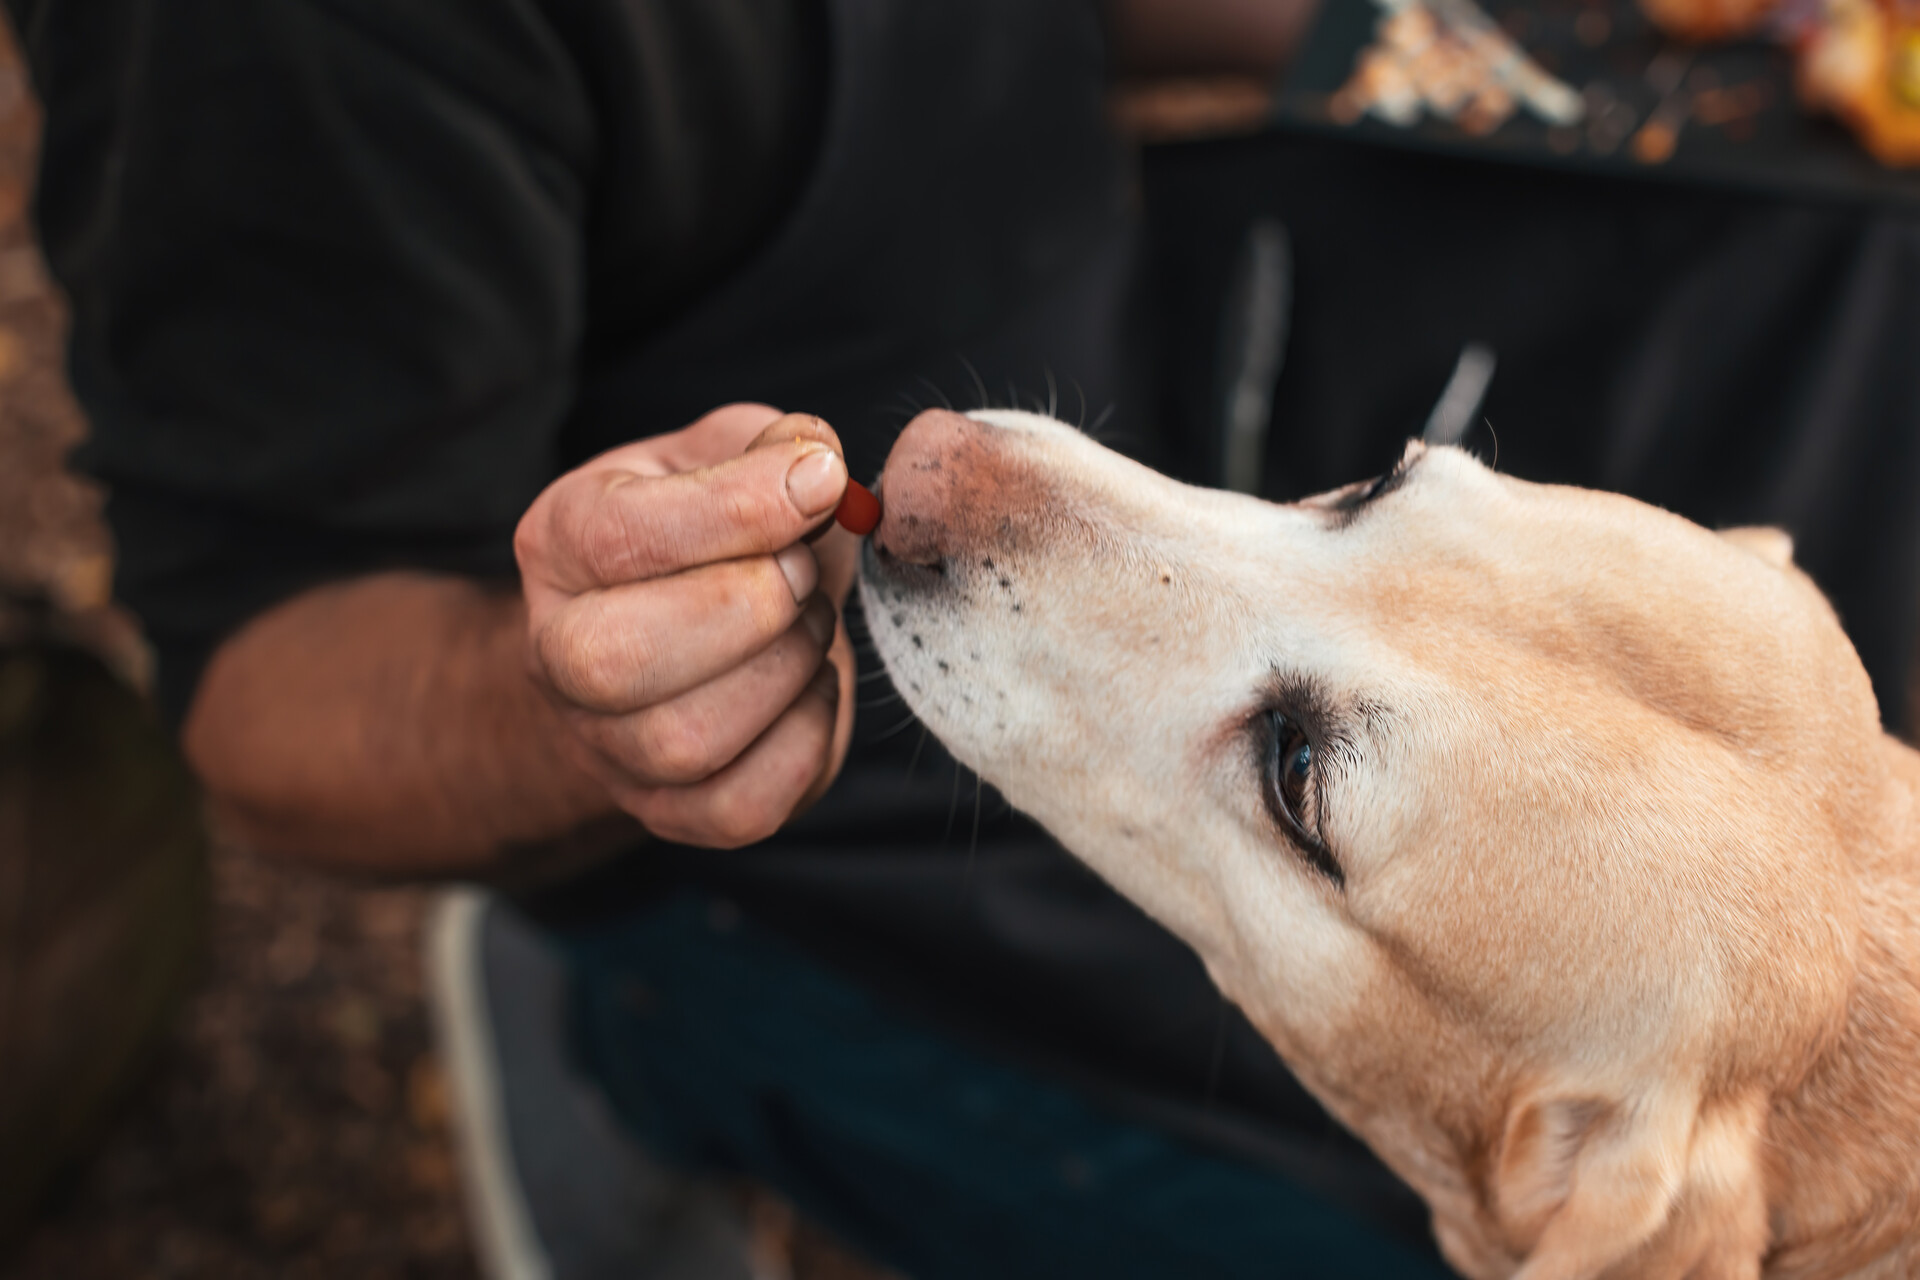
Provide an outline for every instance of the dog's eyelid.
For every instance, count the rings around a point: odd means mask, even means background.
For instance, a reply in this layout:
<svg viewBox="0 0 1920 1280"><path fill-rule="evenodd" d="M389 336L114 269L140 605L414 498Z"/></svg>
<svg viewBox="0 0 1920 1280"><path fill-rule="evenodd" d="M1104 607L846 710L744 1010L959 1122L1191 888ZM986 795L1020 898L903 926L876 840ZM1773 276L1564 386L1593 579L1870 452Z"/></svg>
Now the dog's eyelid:
<svg viewBox="0 0 1920 1280"><path fill-rule="evenodd" d="M1397 489L1407 482L1418 463L1426 456L1427 450L1417 441L1410 441L1392 468L1371 485L1365 500L1371 501Z"/></svg>
<svg viewBox="0 0 1920 1280"><path fill-rule="evenodd" d="M1326 877L1337 888L1345 890L1345 871L1325 841L1324 828L1327 805L1325 760L1330 741L1316 694L1307 685L1297 684L1265 707L1259 717L1262 726L1258 756L1262 796L1271 817L1290 846L1313 869ZM1285 772L1293 755L1288 746L1299 743L1310 763L1310 774L1302 778L1304 788L1297 802L1286 795Z"/></svg>
<svg viewBox="0 0 1920 1280"><path fill-rule="evenodd" d="M1327 506L1327 510L1333 515L1336 527L1344 528L1354 522L1363 511L1377 500L1405 485L1420 460L1425 457L1427 450L1415 442L1410 442L1393 467L1362 488L1357 488Z"/></svg>

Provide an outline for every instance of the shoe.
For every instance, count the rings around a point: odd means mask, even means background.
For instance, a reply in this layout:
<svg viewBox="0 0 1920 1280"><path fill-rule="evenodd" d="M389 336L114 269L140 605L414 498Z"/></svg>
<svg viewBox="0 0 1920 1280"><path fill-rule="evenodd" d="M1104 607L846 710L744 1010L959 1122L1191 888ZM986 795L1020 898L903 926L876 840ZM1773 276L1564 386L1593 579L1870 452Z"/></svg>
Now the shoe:
<svg viewBox="0 0 1920 1280"><path fill-rule="evenodd" d="M450 1083L457 1161L478 1263L486 1280L756 1280L744 1214L724 1189L663 1167L628 1137L593 1083L580 1075L567 1056L567 977L564 963L539 932L501 899L481 889L461 888L442 892L431 908L426 927L427 992L437 1046Z"/></svg>

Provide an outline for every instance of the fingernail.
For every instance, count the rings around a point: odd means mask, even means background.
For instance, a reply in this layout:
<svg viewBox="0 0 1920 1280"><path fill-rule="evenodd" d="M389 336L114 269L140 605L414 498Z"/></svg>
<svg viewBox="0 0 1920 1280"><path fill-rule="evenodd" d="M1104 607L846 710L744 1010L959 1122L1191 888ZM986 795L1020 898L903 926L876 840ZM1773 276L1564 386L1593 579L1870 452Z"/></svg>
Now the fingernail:
<svg viewBox="0 0 1920 1280"><path fill-rule="evenodd" d="M803 610L802 621L810 635L818 645L824 647L831 641L836 627L835 612L831 603L825 596L819 596Z"/></svg>
<svg viewBox="0 0 1920 1280"><path fill-rule="evenodd" d="M804 603L818 585L818 566L812 551L804 544L795 544L777 554L776 562L787 581L796 603Z"/></svg>
<svg viewBox="0 0 1920 1280"><path fill-rule="evenodd" d="M837 705L840 694L840 685L838 669L830 659L824 662L810 683L809 689L822 698L830 705Z"/></svg>
<svg viewBox="0 0 1920 1280"><path fill-rule="evenodd" d="M792 464L787 475L787 486L791 499L803 515L812 516L825 512L838 502L845 488L847 473L841 458L830 449L822 447L809 452Z"/></svg>

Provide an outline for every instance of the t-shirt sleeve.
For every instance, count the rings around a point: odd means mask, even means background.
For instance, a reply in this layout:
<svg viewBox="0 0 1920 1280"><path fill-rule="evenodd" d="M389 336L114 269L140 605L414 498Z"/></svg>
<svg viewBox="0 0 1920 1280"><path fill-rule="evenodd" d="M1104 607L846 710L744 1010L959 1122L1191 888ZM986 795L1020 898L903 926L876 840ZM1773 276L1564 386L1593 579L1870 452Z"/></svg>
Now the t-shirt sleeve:
<svg viewBox="0 0 1920 1280"><path fill-rule="evenodd" d="M140 615L159 654L163 705L177 719L216 644L251 615L319 581L392 567L507 576L514 521L555 469L556 438L571 401L584 304L582 225L591 173L593 119L576 69L532 0L177 0L82 4L11 0L47 114L37 214L52 269L72 299L72 379L92 427L77 464L105 483L118 553L118 595Z"/></svg>

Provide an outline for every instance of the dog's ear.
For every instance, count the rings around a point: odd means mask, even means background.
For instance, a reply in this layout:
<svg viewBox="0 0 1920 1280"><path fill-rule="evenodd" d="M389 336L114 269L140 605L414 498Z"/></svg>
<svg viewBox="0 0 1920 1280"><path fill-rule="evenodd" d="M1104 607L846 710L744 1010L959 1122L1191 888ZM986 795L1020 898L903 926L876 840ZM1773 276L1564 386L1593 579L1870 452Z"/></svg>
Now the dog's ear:
<svg viewBox="0 0 1920 1280"><path fill-rule="evenodd" d="M1612 1274L1643 1273L1757 1277L1766 1238L1765 1211L1757 1159L1758 1119L1745 1108L1703 1115L1690 1095L1665 1089L1644 1097L1618 1100L1545 1092L1523 1099L1507 1116L1491 1187L1494 1210L1510 1248L1525 1261L1515 1280L1587 1280ZM1676 1211L1684 1201L1687 1221L1676 1221ZM1713 1260L1705 1273L1687 1269Z"/></svg>
<svg viewBox="0 0 1920 1280"><path fill-rule="evenodd" d="M1500 1146L1492 1192L1497 1215L1509 1242L1524 1256L1538 1242L1549 1220L1569 1198L1579 1157L1590 1132L1614 1109L1607 1102L1594 1098L1533 1097L1510 1112Z"/></svg>
<svg viewBox="0 0 1920 1280"><path fill-rule="evenodd" d="M1791 535L1782 529L1770 526L1741 526L1720 530L1720 536L1777 568L1784 569L1792 564L1794 545Z"/></svg>

